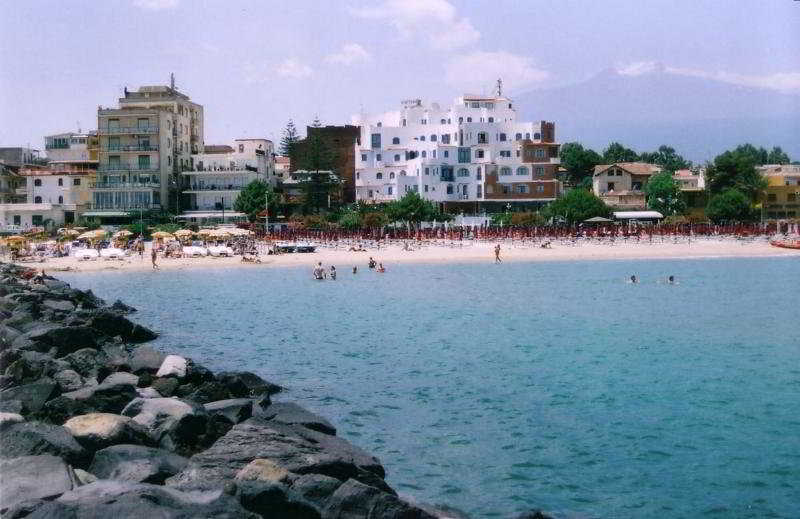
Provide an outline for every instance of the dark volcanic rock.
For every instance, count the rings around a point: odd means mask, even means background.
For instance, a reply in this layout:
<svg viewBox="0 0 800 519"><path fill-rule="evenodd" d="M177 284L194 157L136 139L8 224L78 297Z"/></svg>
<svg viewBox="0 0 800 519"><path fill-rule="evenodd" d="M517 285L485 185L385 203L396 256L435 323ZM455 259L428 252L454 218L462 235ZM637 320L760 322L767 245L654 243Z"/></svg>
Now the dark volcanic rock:
<svg viewBox="0 0 800 519"><path fill-rule="evenodd" d="M37 422L23 422L7 426L0 434L0 458L9 458L34 455L49 454L62 458L72 465L84 466L88 463L90 455L73 437L68 430L61 426Z"/></svg>
<svg viewBox="0 0 800 519"><path fill-rule="evenodd" d="M239 499L243 507L264 517L272 517L284 519L320 519L320 514L316 507L284 485L278 483L258 481L237 481Z"/></svg>
<svg viewBox="0 0 800 519"><path fill-rule="evenodd" d="M34 342L38 351L47 351L52 348L56 350L56 356L60 357L84 348L97 348L97 332L88 326L69 326L67 327L56 327L27 334L28 339Z"/></svg>
<svg viewBox="0 0 800 519"><path fill-rule="evenodd" d="M299 474L315 473L327 475L343 481L352 478L363 479L371 483L377 481L382 482L385 472L378 459L340 438L324 434L301 427L252 418L235 426L224 436L216 441L210 448L193 456L187 469L167 481L168 485L189 489L197 488L201 489L214 488L233 478L244 467L256 458L268 459L285 470Z"/></svg>
<svg viewBox="0 0 800 519"><path fill-rule="evenodd" d="M300 425L313 430L327 434L336 435L336 428L326 419L309 411L294 403L275 403L264 409L260 415L265 419L292 425Z"/></svg>
<svg viewBox="0 0 800 519"><path fill-rule="evenodd" d="M69 392L77 390L84 386L85 382L83 378L75 371L71 369L67 369L55 373L53 377L58 386L58 387L61 392Z"/></svg>
<svg viewBox="0 0 800 519"><path fill-rule="evenodd" d="M90 468L89 472L100 478L144 483L163 484L165 479L178 473L186 467L188 459L165 450L137 445L115 445L96 452Z"/></svg>
<svg viewBox="0 0 800 519"><path fill-rule="evenodd" d="M322 513L323 519L353 519L357 518L372 519L436 519L434 516L401 500L397 496L387 493L354 480L350 479L340 486L327 501Z"/></svg>
<svg viewBox="0 0 800 519"><path fill-rule="evenodd" d="M296 477L292 483L291 488L296 492L307 500L322 508L327 500L343 483L339 480L331 477L318 474L307 474Z"/></svg>
<svg viewBox="0 0 800 519"><path fill-rule="evenodd" d="M52 379L42 377L39 381L6 389L0 392L0 401L19 401L22 405L21 414L26 415L39 412L46 403L56 391L57 385Z"/></svg>
<svg viewBox="0 0 800 519"><path fill-rule="evenodd" d="M89 326L95 330L107 336L112 337L120 336L123 340L135 343L146 342L157 338L159 335L145 327L136 324L119 314L111 311L97 311L89 321Z"/></svg>
<svg viewBox="0 0 800 519"><path fill-rule="evenodd" d="M0 513L5 512L8 508L24 501L35 499L49 499L60 495L72 489L76 484L76 480L71 468L60 458L50 455L39 455L37 456L26 456L0 460L0 507Z"/></svg>
<svg viewBox="0 0 800 519"><path fill-rule="evenodd" d="M517 516L515 519L553 519L553 517L545 514L539 510L535 510L523 513Z"/></svg>
<svg viewBox="0 0 800 519"><path fill-rule="evenodd" d="M137 309L122 302L121 300L117 299L109 308L120 314L126 314L133 313L137 311Z"/></svg>
<svg viewBox="0 0 800 519"><path fill-rule="evenodd" d="M212 380L201 383L198 387L188 384L181 386L176 392L183 398L203 404L220 400L229 399L231 395L224 385Z"/></svg>
<svg viewBox="0 0 800 519"><path fill-rule="evenodd" d="M253 401L250 399L228 399L211 402L204 405L207 412L213 417L222 417L232 424L237 424L251 417L253 408Z"/></svg>
<svg viewBox="0 0 800 519"><path fill-rule="evenodd" d="M271 395L281 391L281 387L265 380L251 372L241 371L233 372L222 372L217 375L216 379L228 389L232 398L245 398L267 394Z"/></svg>
<svg viewBox="0 0 800 519"><path fill-rule="evenodd" d="M82 348L63 357L63 360L67 362L71 368L82 376L88 378L103 378L109 374L110 370L107 362L108 358L104 351L91 348Z"/></svg>
<svg viewBox="0 0 800 519"><path fill-rule="evenodd" d="M48 402L41 411L42 416L54 423L64 423L68 418L78 415L98 412L109 413L120 413L126 405L138 396L134 385L124 384L103 384L87 387L74 391L66 393Z"/></svg>
<svg viewBox="0 0 800 519"><path fill-rule="evenodd" d="M191 401L186 401L174 398L152 398L148 399L136 398L122 410L122 414L133 418L133 420L143 426L153 440L163 448L183 454L191 453L201 448L215 439L209 436L209 417L203 406Z"/></svg>
<svg viewBox="0 0 800 519"><path fill-rule="evenodd" d="M50 376L59 371L69 367L67 363L61 360L56 360L46 354L34 351L20 351L17 359L6 368L5 374L11 376L17 385L34 382L43 377Z"/></svg>
<svg viewBox="0 0 800 519"><path fill-rule="evenodd" d="M33 519L78 519L125 518L136 517L166 519L256 519L260 517L242 508L237 499L219 491L202 493L186 493L156 485L108 480L99 480L66 493L51 503L43 501L27 503L20 507L26 509L19 514L18 509L9 511L10 517Z"/></svg>
<svg viewBox="0 0 800 519"><path fill-rule="evenodd" d="M177 379L170 377L164 378L158 378L152 382L152 388L156 390L160 394L164 397L169 397L176 393L175 392L179 385L179 381Z"/></svg>
<svg viewBox="0 0 800 519"><path fill-rule="evenodd" d="M140 346L134 350L130 362L130 368L133 373L140 374L143 372L148 372L152 374L156 373L167 356L163 353L158 351L148 346Z"/></svg>

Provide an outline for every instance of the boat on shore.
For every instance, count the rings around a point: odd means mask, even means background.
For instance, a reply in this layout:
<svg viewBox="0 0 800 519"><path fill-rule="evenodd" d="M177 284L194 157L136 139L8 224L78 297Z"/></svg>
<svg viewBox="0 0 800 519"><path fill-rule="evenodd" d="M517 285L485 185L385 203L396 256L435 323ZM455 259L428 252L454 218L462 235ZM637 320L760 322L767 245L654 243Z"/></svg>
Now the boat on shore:
<svg viewBox="0 0 800 519"><path fill-rule="evenodd" d="M787 239L785 240L770 240L770 245L777 247L791 249L800 250L800 239L793 239L791 240Z"/></svg>

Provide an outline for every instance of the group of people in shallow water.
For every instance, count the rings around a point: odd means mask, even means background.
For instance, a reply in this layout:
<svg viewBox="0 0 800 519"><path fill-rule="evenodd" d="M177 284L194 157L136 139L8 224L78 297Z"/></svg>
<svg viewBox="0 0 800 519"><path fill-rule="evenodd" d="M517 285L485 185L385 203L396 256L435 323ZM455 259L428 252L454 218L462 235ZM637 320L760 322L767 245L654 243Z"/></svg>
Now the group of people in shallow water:
<svg viewBox="0 0 800 519"><path fill-rule="evenodd" d="M671 275L666 278L665 283L673 285L678 284L677 280L676 280L674 275ZM636 275L631 275L629 279L629 283L634 284L636 284L640 283L639 277L638 279Z"/></svg>
<svg viewBox="0 0 800 519"><path fill-rule="evenodd" d="M336 281L337 275L336 267L331 264L330 268L326 271L321 262L319 262L314 268L312 273L315 280L324 280L329 278ZM374 270L379 273L385 273L386 271L385 267L380 262L376 262L372 257L369 258L368 267L370 270ZM352 272L355 275L358 271L358 267L353 265Z"/></svg>

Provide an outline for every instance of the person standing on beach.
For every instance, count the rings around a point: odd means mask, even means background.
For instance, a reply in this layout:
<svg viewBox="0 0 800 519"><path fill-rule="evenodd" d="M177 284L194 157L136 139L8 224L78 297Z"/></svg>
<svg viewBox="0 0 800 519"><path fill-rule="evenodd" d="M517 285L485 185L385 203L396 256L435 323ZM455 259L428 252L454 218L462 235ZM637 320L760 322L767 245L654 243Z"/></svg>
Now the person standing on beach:
<svg viewBox="0 0 800 519"><path fill-rule="evenodd" d="M144 243L141 237L140 237L137 244L137 249L141 260L142 258L143 260L144 249L145 251Z"/></svg>
<svg viewBox="0 0 800 519"><path fill-rule="evenodd" d="M500 257L500 254L501 248L499 244L497 244L494 249L495 257L495 263L502 263L502 261Z"/></svg>
<svg viewBox="0 0 800 519"><path fill-rule="evenodd" d="M155 247L152 247L151 251L151 255L152 267L154 270L158 270L159 268L157 264L157 251Z"/></svg>

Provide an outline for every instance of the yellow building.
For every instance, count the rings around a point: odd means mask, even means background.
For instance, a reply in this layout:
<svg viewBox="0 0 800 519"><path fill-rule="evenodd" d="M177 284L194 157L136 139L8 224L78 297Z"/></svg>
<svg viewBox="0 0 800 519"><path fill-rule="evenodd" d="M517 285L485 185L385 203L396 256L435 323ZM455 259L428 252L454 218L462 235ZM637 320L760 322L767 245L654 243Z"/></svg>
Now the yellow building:
<svg viewBox="0 0 800 519"><path fill-rule="evenodd" d="M768 219L795 219L800 217L800 166L794 165L768 165L758 168L760 173L766 177L768 185L762 201L762 208L764 216Z"/></svg>

